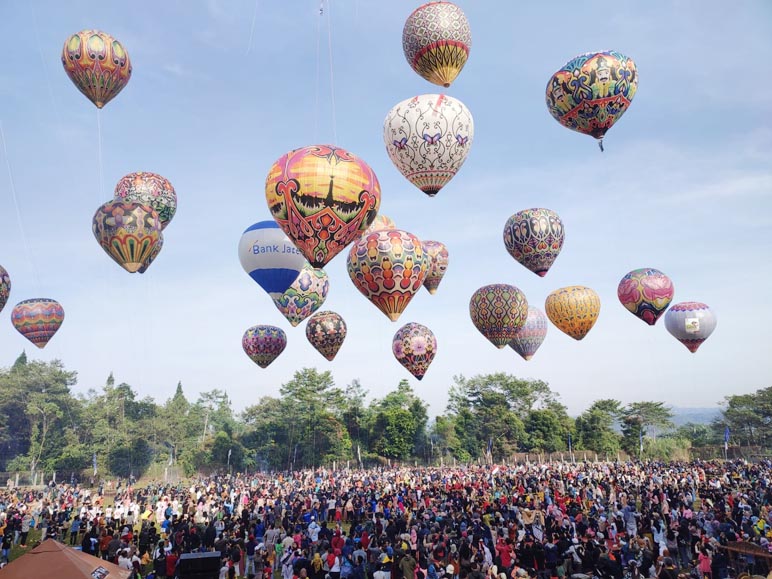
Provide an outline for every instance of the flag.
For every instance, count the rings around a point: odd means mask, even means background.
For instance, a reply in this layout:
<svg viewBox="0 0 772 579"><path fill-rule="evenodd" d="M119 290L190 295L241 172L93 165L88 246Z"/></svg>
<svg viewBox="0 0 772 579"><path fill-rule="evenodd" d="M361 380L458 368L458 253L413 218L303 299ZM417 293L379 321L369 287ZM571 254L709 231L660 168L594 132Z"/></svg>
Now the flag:
<svg viewBox="0 0 772 579"><path fill-rule="evenodd" d="M95 452L94 451L92 459L93 467L93 475L96 476L97 472L97 457Z"/></svg>
<svg viewBox="0 0 772 579"><path fill-rule="evenodd" d="M231 457L232 449L229 449L227 458L228 464L229 464Z"/></svg>
<svg viewBox="0 0 772 579"><path fill-rule="evenodd" d="M569 453L572 453L572 440L570 432L568 434L568 443Z"/></svg>
<svg viewBox="0 0 772 579"><path fill-rule="evenodd" d="M641 428L639 432L639 451L641 457L643 453L643 429Z"/></svg>
<svg viewBox="0 0 772 579"><path fill-rule="evenodd" d="M728 425L725 426L724 439L724 443L725 451L729 450L728 449L728 444L730 436L730 430Z"/></svg>
<svg viewBox="0 0 772 579"><path fill-rule="evenodd" d="M486 452L488 455L492 454L492 450L493 442L492 438L490 438L488 443Z"/></svg>

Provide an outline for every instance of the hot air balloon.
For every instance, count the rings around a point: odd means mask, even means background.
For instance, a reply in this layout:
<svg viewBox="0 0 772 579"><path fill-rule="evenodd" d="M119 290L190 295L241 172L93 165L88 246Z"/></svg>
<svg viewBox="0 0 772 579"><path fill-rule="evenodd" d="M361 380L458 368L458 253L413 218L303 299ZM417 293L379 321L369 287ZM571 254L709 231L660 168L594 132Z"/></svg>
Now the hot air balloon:
<svg viewBox="0 0 772 579"><path fill-rule="evenodd" d="M396 105L388 114L384 122L384 140L387 152L393 163L408 180L429 196L433 196L455 176L467 158L474 136L474 126L472 116L462 102L448 95L428 94L407 99Z"/></svg>
<svg viewBox="0 0 772 579"><path fill-rule="evenodd" d="M471 318L476 328L499 349L503 348L516 337L517 331L525 324L528 313L528 305L525 295L515 286L504 284L494 284L481 287L475 292L470 300L469 309Z"/></svg>
<svg viewBox="0 0 772 579"><path fill-rule="evenodd" d="M328 360L332 362L346 338L347 330L346 324L342 317L336 313L331 311L322 311L314 314L309 320L306 326L306 337L313 347Z"/></svg>
<svg viewBox="0 0 772 579"><path fill-rule="evenodd" d="M93 217L92 228L95 237L106 253L122 267L131 273L135 272L146 263L159 241L161 233L160 221L157 213L150 206L129 202L111 201L100 206Z"/></svg>
<svg viewBox="0 0 772 579"><path fill-rule="evenodd" d="M365 235L375 231L384 230L392 230L397 228L395 223L392 219L385 215L379 213L375 218L371 224L365 231L362 235Z"/></svg>
<svg viewBox="0 0 772 579"><path fill-rule="evenodd" d="M671 303L674 293L674 288L670 278L658 270L651 268L640 268L632 271L625 275L619 283L617 292L619 300L626 309L648 324L653 326Z"/></svg>
<svg viewBox="0 0 772 579"><path fill-rule="evenodd" d="M602 151L604 135L625 112L634 98L638 84L638 76L636 66L632 59L616 51L605 51L583 54L572 59L551 77L546 89L546 101L550 114L562 125L568 128L596 138Z"/></svg>
<svg viewBox="0 0 772 579"><path fill-rule="evenodd" d="M515 333L515 337L509 342L509 346L522 357L527 361L531 359L543 342L547 333L547 318L543 312L535 307L529 306L527 318L525 324Z"/></svg>
<svg viewBox="0 0 772 579"><path fill-rule="evenodd" d="M393 337L392 350L395 357L410 373L420 381L424 376L435 356L437 351L437 341L432 331L427 327L417 323L408 323L401 327Z"/></svg>
<svg viewBox="0 0 772 579"><path fill-rule="evenodd" d="M11 318L15 329L36 346L41 349L45 347L63 323L64 317L64 311L61 305L53 299L42 298L24 300L16 305L12 311Z"/></svg>
<svg viewBox="0 0 772 579"><path fill-rule="evenodd" d="M359 291L393 321L396 321L424 282L427 270L427 264L420 240L412 234L401 230L381 230L362 237L352 246L348 256L347 267L350 278Z"/></svg>
<svg viewBox="0 0 772 579"><path fill-rule="evenodd" d="M302 148L287 153L274 163L269 172L266 182L266 197L269 208L275 220L306 258L314 267L321 268L350 243L359 237L375 219L380 203L380 185L372 169L362 160L343 149L327 145L321 145Z"/></svg>
<svg viewBox="0 0 772 579"><path fill-rule="evenodd" d="M667 330L691 352L695 353L702 344L712 333L716 327L717 321L711 309L706 304L697 302L681 302L670 307L665 315L665 325Z"/></svg>
<svg viewBox="0 0 772 579"><path fill-rule="evenodd" d="M275 300L281 298L282 294L289 289L307 263L306 259L274 221L268 220L256 223L245 230L239 242L238 251L239 259L244 270Z"/></svg>
<svg viewBox="0 0 772 579"><path fill-rule="evenodd" d="M66 72L70 79L80 91L100 109L117 95L128 84L132 71L129 55L122 44L108 34L97 30L84 30L70 36L65 42L62 53L62 63Z"/></svg>
<svg viewBox="0 0 772 579"><path fill-rule="evenodd" d="M428 290L431 295L435 294L438 287L447 270L449 255L446 247L443 243L436 241L428 240L422 242L422 247L428 261L428 267L426 276L423 285Z"/></svg>
<svg viewBox="0 0 772 579"><path fill-rule="evenodd" d="M124 176L120 179L115 188L114 199L118 201L131 202L148 205L158 213L162 229L165 229L175 215L177 207L177 198L175 190L169 180L162 176L151 172L135 172Z"/></svg>
<svg viewBox="0 0 772 579"><path fill-rule="evenodd" d="M327 296L330 286L328 276L323 269L314 268L306 262L298 276L288 289L278 298L274 299L274 303L279 310L290 323L294 327L307 318L322 306Z"/></svg>
<svg viewBox="0 0 772 579"><path fill-rule="evenodd" d="M160 252L163 247L164 241L162 232L159 236L158 241L150 254L137 271L140 274L144 274L160 253Z"/></svg>
<svg viewBox="0 0 772 579"><path fill-rule="evenodd" d="M596 322L600 312L600 299L597 293L590 288L582 286L571 286L558 289L549 294L545 303L546 314L552 323L563 332L577 340L583 339Z"/></svg>
<svg viewBox="0 0 772 579"><path fill-rule="evenodd" d="M507 221L504 228L503 237L505 246L510 255L523 266L540 276L544 277L561 251L564 240L564 228L560 217L552 210L540 208L533 208L520 211L511 216Z"/></svg>
<svg viewBox="0 0 772 579"><path fill-rule="evenodd" d="M258 325L250 328L245 333L242 340L242 345L245 352L259 367L265 368L269 365L282 353L287 343L285 331L277 327L269 325Z"/></svg>
<svg viewBox="0 0 772 579"><path fill-rule="evenodd" d="M11 281L8 272L0 265L0 312L2 311L6 304L10 294L11 288Z"/></svg>
<svg viewBox="0 0 772 579"><path fill-rule="evenodd" d="M424 4L414 11L408 18L404 26L402 40L405 57L414 71L428 81L448 88L466 64L471 46L471 37L469 24L463 11L457 6L449 2L442 1Z"/></svg>

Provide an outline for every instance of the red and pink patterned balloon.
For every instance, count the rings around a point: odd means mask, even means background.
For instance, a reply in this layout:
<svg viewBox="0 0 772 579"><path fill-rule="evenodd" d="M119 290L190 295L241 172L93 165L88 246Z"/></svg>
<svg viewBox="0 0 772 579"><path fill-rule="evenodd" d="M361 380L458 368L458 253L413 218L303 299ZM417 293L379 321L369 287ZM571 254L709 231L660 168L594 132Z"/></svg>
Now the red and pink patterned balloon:
<svg viewBox="0 0 772 579"><path fill-rule="evenodd" d="M130 273L135 273L144 266L145 271L157 254L156 247L160 242L161 227L158 215L150 206L131 202L111 201L99 207L92 220L92 232L103 249L113 260Z"/></svg>
<svg viewBox="0 0 772 579"><path fill-rule="evenodd" d="M401 327L393 337L392 350L395 357L413 376L421 381L437 353L437 341L432 331L427 327L417 323L408 323Z"/></svg>
<svg viewBox="0 0 772 579"><path fill-rule="evenodd" d="M640 268L632 271L625 275L619 283L617 292L619 300L626 309L652 327L666 311L674 296L674 288L671 279L659 270L651 268Z"/></svg>
<svg viewBox="0 0 772 579"><path fill-rule="evenodd" d="M286 335L284 331L277 327L269 325L259 325L249 328L245 333L242 340L242 345L245 352L253 362L262 368L269 366L285 349L287 342Z"/></svg>
<svg viewBox="0 0 772 579"><path fill-rule="evenodd" d="M434 295L446 272L449 260L449 255L446 247L443 243L436 241L428 240L421 243L428 262L428 267L426 277L423 284L430 294Z"/></svg>
<svg viewBox="0 0 772 579"><path fill-rule="evenodd" d="M41 349L45 347L62 325L64 318L64 310L56 300L45 298L25 300L16 305L12 311L11 318L14 328L36 346Z"/></svg>

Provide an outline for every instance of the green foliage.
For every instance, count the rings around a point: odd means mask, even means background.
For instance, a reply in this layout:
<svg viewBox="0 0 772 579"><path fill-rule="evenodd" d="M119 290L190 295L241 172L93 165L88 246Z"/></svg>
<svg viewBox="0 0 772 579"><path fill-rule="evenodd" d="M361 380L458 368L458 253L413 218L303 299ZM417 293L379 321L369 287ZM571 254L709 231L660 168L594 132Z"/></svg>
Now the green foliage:
<svg viewBox="0 0 772 579"><path fill-rule="evenodd" d="M588 409L577 418L575 423L577 443L576 449L592 450L602 456L616 455L620 448L620 438L614 430L614 426L621 414L621 402L611 399L603 399L594 402Z"/></svg>
<svg viewBox="0 0 772 579"><path fill-rule="evenodd" d="M759 446L766 448L772 447L772 387L768 387L749 394L726 396L725 401L725 408L720 419L713 424L713 438L723 442L724 427L729 425L732 444Z"/></svg>

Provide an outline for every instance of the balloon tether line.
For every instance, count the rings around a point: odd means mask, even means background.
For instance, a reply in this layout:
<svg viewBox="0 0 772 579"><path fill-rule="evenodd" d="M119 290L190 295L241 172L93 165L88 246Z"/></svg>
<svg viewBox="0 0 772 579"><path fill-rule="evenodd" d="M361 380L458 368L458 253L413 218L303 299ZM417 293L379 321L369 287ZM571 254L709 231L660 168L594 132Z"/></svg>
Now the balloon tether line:
<svg viewBox="0 0 772 579"><path fill-rule="evenodd" d="M338 140L337 135L336 109L335 102L333 63L332 41L331 22L331 0L327 0L328 4L327 9L328 39L329 64L330 74L330 86L332 111L333 133L333 144L337 145Z"/></svg>
<svg viewBox="0 0 772 579"><path fill-rule="evenodd" d="M603 140L602 136L598 141L598 144L601 152L604 152Z"/></svg>
<svg viewBox="0 0 772 579"><path fill-rule="evenodd" d="M250 30L247 50L246 55L250 54L252 46L255 27L258 9L259 0L255 0L255 4L253 14Z"/></svg>
<svg viewBox="0 0 772 579"><path fill-rule="evenodd" d="M9 183L18 224L27 259L33 274L33 281L37 292L40 293L40 286L38 274L33 260L22 218L15 186L15 183L10 163L2 121L0 121L0 139L2 142L2 148L9 180Z"/></svg>
<svg viewBox="0 0 772 579"><path fill-rule="evenodd" d="M98 166L99 188L99 196L100 202L104 195L103 161L102 152L102 139L101 116L101 109L97 108L98 148Z"/></svg>
<svg viewBox="0 0 772 579"><path fill-rule="evenodd" d="M316 143L318 139L319 111L320 95L320 51L321 26L323 11L323 4L324 0L320 0L320 8L319 19L317 20L316 41L316 61L315 84L315 95L314 118L313 138Z"/></svg>

